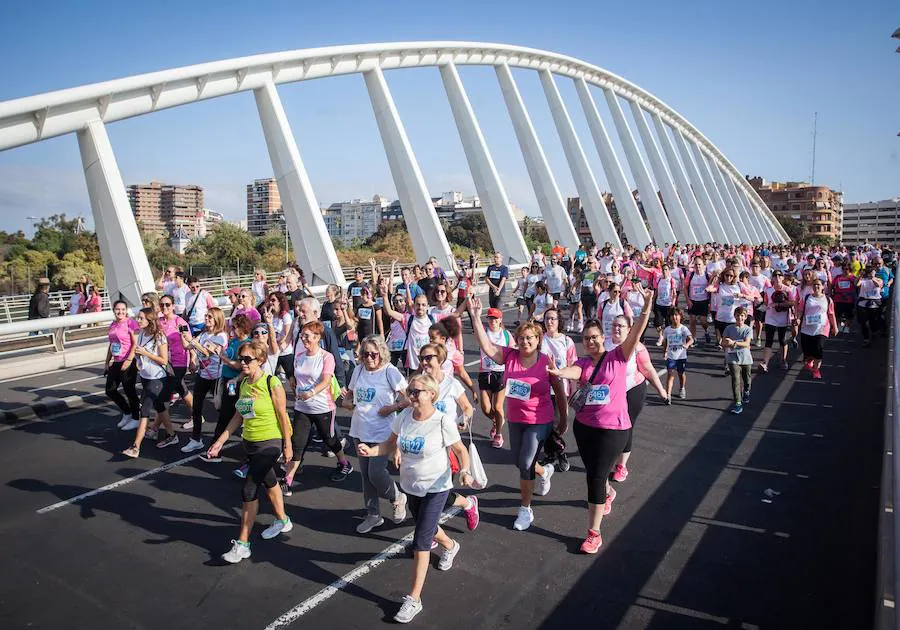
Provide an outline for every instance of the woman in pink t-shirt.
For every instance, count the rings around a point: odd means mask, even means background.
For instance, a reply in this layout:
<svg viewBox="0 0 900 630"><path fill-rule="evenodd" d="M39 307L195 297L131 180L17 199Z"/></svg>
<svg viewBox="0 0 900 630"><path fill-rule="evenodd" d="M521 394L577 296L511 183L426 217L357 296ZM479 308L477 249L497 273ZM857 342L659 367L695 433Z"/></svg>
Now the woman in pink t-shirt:
<svg viewBox="0 0 900 630"><path fill-rule="evenodd" d="M107 395L119 408L123 414L117 426L121 429L127 425L138 422L140 405L136 389L137 369L134 360L135 340L139 327L136 321L128 317L127 302L119 300L113 304L114 320L110 325L108 331L109 347L105 367L106 378L105 391ZM124 397L118 390L119 385L123 387Z"/></svg>
<svg viewBox="0 0 900 630"><path fill-rule="evenodd" d="M548 371L551 375L578 381L579 385L589 387L584 406L576 412L573 430L580 455L585 466L588 494L589 529L581 548L582 553L596 553L602 544L599 528L604 515L609 513L616 493L609 484L609 477L617 458L623 450L628 440L631 426L627 402L627 365L647 325L650 309L644 309L622 343L610 352L604 351L604 337L602 327L596 320L586 322L583 332L583 341L587 355L577 361L574 366ZM647 303L652 304L653 291L641 289Z"/></svg>
<svg viewBox="0 0 900 630"><path fill-rule="evenodd" d="M482 304L479 298L472 296L469 307L476 338L483 353L495 363L504 365L506 415L511 451L519 468L521 503L513 529L526 530L534 520L531 504L533 493L542 496L548 494L554 467L550 464L543 466L538 463L538 457L553 427L554 411L550 393L554 391L559 421L556 429L561 436L567 430L567 401L562 382L556 378L548 378L547 373L552 364L548 357L540 352L543 330L539 325L531 323L521 324L513 335L517 348L511 348L495 345L488 336L481 320Z"/></svg>

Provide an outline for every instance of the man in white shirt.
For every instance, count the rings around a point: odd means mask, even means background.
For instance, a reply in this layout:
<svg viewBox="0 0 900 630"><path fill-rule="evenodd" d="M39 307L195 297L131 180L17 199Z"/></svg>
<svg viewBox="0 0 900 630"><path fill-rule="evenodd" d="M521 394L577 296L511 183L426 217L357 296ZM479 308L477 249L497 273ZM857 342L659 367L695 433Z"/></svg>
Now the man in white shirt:
<svg viewBox="0 0 900 630"><path fill-rule="evenodd" d="M565 289L566 277L566 272L560 264L558 256L552 256L550 266L544 269L544 277L547 284L548 292L552 295L555 302L558 302Z"/></svg>

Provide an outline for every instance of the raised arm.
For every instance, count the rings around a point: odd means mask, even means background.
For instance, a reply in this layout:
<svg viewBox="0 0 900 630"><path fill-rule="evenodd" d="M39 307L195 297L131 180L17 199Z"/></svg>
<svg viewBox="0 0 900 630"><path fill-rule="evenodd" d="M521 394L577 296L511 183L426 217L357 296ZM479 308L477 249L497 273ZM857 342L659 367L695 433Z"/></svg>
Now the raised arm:
<svg viewBox="0 0 900 630"><path fill-rule="evenodd" d="M469 312L472 322L475 335L482 352L497 364L504 364L504 353L502 347L497 347L488 337L481 319L483 308L480 298L472 294L469 298Z"/></svg>
<svg viewBox="0 0 900 630"><path fill-rule="evenodd" d="M652 308L645 307L636 319L627 336L620 346L622 352L625 359L629 359L634 352L637 344L642 336L647 325ZM643 287L637 287L636 290L644 296L645 305L653 304L652 300L654 293L652 289L643 289Z"/></svg>
<svg viewBox="0 0 900 630"><path fill-rule="evenodd" d="M404 314L393 309L390 297L388 293L383 287L379 287L380 293L383 299L384 307L385 311L392 320L403 323L405 319Z"/></svg>

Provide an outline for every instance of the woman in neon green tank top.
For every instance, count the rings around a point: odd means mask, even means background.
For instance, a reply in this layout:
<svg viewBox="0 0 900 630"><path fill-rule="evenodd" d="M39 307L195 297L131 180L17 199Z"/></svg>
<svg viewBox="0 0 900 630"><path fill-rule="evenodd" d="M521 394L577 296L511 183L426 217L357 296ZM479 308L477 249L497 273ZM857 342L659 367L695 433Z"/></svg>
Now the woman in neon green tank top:
<svg viewBox="0 0 900 630"><path fill-rule="evenodd" d="M208 457L217 457L222 447L235 430L243 424L243 445L248 461L248 471L242 491L243 507L239 539L232 541L233 547L221 557L232 565L250 556L249 535L257 515L259 486L264 485L276 517L275 521L262 532L263 539L271 539L294 528L285 512L283 496L274 471L279 456L283 454L285 461L290 461L293 453L290 439L291 427L286 409L286 396L280 380L264 373L263 366L267 360L267 347L260 341L244 342L238 349L237 359L241 362L241 378L235 414L223 432L208 450Z"/></svg>

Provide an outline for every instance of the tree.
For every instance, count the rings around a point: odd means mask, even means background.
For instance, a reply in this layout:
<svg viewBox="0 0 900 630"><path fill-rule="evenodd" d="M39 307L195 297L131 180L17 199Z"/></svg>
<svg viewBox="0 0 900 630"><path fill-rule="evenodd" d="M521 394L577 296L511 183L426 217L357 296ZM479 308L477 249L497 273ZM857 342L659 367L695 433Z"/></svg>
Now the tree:
<svg viewBox="0 0 900 630"><path fill-rule="evenodd" d="M470 250L474 249L483 253L493 251L493 246L483 214L473 214L465 216L458 221L450 225L446 230L446 234L448 241L451 245L455 244Z"/></svg>
<svg viewBox="0 0 900 630"><path fill-rule="evenodd" d="M255 241L254 237L236 225L225 223L220 223L213 226L205 238L194 240L188 248L188 255L193 256L199 254L204 264L226 267L233 267L237 265L238 261L249 266L255 264L258 258L254 247Z"/></svg>
<svg viewBox="0 0 900 630"><path fill-rule="evenodd" d="M804 242L807 235L807 232L805 226L797 220L789 217L776 216L776 218L783 228L792 242L797 243Z"/></svg>
<svg viewBox="0 0 900 630"><path fill-rule="evenodd" d="M51 278L52 283L56 286L64 288L72 288L76 282L81 280L82 275L86 274L99 286L104 285L104 268L98 261L90 260L82 251L74 251L66 254L57 264Z"/></svg>

